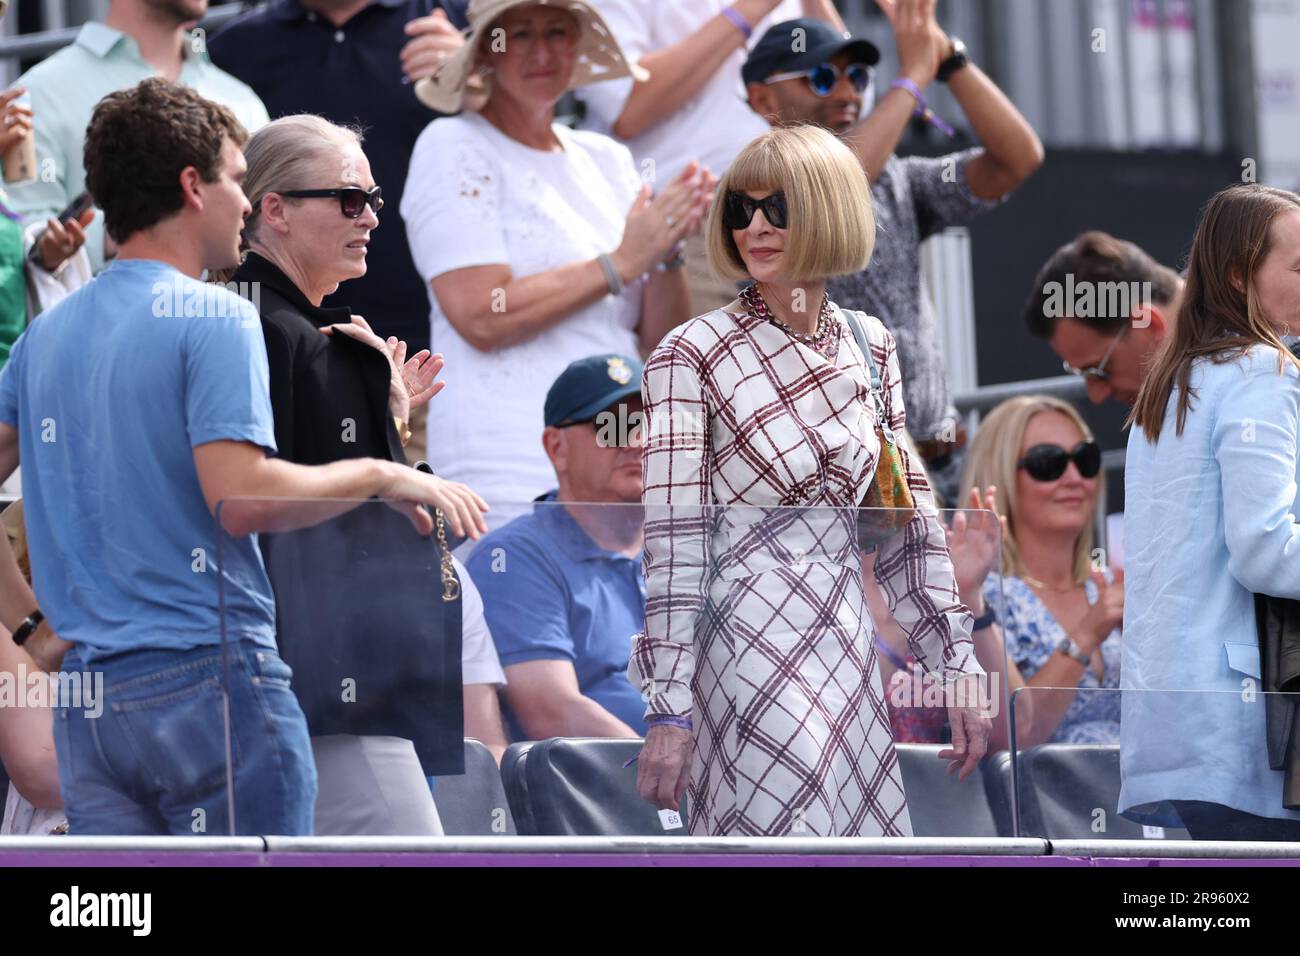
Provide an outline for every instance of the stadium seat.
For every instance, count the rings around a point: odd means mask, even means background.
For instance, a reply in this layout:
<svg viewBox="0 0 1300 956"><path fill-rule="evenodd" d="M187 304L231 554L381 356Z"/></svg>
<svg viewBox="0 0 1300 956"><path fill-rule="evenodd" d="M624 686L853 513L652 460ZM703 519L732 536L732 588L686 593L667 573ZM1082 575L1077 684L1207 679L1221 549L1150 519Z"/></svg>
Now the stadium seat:
<svg viewBox="0 0 1300 956"><path fill-rule="evenodd" d="M518 831L508 803L500 772L490 751L478 740L465 738L465 772L460 775L437 775L433 791L434 800L445 834L452 836L498 835L515 835Z"/></svg>
<svg viewBox="0 0 1300 956"><path fill-rule="evenodd" d="M527 784L524 774L525 759L534 742L526 741L510 744L504 753L500 768L500 772L507 800L517 828L520 835L537 835L530 816L527 798Z"/></svg>
<svg viewBox="0 0 1300 956"><path fill-rule="evenodd" d="M1001 782L1002 762L1009 762L1009 755L1002 751L984 759L978 772L959 782L955 773L948 774L948 761L937 757L937 753L949 746L944 744L896 744L895 748L905 790L907 805L914 835L930 837L994 837L1011 835L1009 790Z"/></svg>
<svg viewBox="0 0 1300 956"><path fill-rule="evenodd" d="M640 797L635 788L636 768L622 766L641 749L641 739L600 739L554 738L533 744L521 769L525 783L523 794L530 824L537 835L568 836L629 836L686 835L685 801L681 809L682 829L665 830L655 809ZM510 773L519 774L517 763Z"/></svg>
<svg viewBox="0 0 1300 956"><path fill-rule="evenodd" d="M1046 744L1020 753L1018 764L1018 782L1021 799L1021 835L1058 839L1081 839L1144 840L1144 827L1121 816L1117 811L1120 786L1119 745ZM1189 839L1186 830L1169 828L1164 831L1165 839Z"/></svg>

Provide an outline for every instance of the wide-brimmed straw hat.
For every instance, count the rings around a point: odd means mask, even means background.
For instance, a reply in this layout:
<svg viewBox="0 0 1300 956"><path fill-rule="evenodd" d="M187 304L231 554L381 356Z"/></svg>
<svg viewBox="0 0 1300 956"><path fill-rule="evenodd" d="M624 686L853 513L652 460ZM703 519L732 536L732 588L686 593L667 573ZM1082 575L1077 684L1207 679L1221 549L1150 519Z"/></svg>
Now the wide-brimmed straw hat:
<svg viewBox="0 0 1300 956"><path fill-rule="evenodd" d="M464 32L466 41L460 49L445 60L434 74L418 82L415 87L416 96L431 108L443 113L455 113L461 109L467 83L476 76L490 90L490 76L483 76L479 70L482 57L482 40L497 19L512 8L537 5L568 11L578 19L581 31L573 73L568 89L600 81L630 76L643 82L650 74L628 57L601 16L584 0L471 0L467 13L469 25Z"/></svg>

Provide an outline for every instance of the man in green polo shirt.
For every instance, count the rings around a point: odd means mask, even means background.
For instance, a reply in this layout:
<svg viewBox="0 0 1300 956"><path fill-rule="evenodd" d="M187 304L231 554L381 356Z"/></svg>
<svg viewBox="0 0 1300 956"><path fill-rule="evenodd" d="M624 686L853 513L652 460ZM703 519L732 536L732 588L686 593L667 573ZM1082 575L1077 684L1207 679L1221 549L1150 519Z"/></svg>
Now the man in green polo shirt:
<svg viewBox="0 0 1300 956"><path fill-rule="evenodd" d="M250 134L268 121L266 109L251 88L213 65L208 58L203 34L188 30L207 13L208 0L111 0L106 21L85 23L74 42L41 62L19 78L18 85L28 88L35 120L37 179L10 187L13 208L30 228L58 214L86 188L82 153L85 131L95 104L108 93L131 87L154 74L190 87L206 98L230 108ZM99 272L107 258L101 217L97 216L85 231L87 251L93 272ZM53 241L43 241L40 250L41 264L51 272L59 268L70 253Z"/></svg>

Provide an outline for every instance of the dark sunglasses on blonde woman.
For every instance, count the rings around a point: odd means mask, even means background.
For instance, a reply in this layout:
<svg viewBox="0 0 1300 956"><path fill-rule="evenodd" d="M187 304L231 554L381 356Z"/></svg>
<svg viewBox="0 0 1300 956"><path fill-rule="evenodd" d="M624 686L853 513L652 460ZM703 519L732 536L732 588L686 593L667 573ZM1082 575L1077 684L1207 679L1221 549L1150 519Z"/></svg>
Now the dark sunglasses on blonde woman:
<svg viewBox="0 0 1300 956"><path fill-rule="evenodd" d="M760 200L751 197L741 192L730 191L726 194L722 220L728 229L737 230L748 228L756 210L761 209L767 222L776 229L785 229L788 225L788 208L784 192L776 192Z"/></svg>
<svg viewBox="0 0 1300 956"><path fill-rule="evenodd" d="M1074 461L1079 474L1085 478L1092 478L1098 474L1101 464L1101 451L1096 441L1082 441L1069 452L1059 445L1043 444L1032 446L1017 463L1017 467L1024 468L1033 480L1041 482L1055 481L1063 476L1070 461Z"/></svg>
<svg viewBox="0 0 1300 956"><path fill-rule="evenodd" d="M328 189L272 190L279 195L291 198L338 198L341 214L348 219L358 219L368 204L377 216L384 205L381 187L377 186L368 191L358 187L345 187ZM253 204L253 213L258 212L262 199Z"/></svg>

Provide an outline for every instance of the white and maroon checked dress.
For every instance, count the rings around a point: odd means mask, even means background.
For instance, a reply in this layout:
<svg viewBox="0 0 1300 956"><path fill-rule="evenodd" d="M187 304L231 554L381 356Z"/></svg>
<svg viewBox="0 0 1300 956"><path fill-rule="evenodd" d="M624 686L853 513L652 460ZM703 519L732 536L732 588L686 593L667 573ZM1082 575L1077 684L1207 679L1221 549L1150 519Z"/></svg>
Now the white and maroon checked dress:
<svg viewBox="0 0 1300 956"><path fill-rule="evenodd" d="M690 833L698 835L906 836L912 834L871 641L852 512L867 492L879 451L868 372L852 334L829 301L822 304L836 326L827 358L762 317L761 302L743 294L739 304L695 318L666 337L647 361L642 390L648 423L644 456L646 631L635 638L628 676L648 700L647 713L692 717L696 749L688 793ZM946 676L981 672L972 650L969 613L959 601L943 533L924 474L908 466L908 479L919 509L910 524L879 547L874 572L922 667ZM876 319L859 314L882 376L890 424L898 433L905 427L902 388L893 337Z"/></svg>

